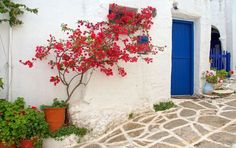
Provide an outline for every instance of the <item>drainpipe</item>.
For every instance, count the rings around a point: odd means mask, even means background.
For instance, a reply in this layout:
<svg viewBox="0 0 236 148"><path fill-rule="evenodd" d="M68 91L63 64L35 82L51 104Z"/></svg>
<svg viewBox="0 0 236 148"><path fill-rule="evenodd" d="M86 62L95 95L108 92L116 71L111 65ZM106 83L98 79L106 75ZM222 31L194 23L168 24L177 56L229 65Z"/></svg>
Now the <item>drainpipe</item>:
<svg viewBox="0 0 236 148"><path fill-rule="evenodd" d="M12 31L12 27L10 27L9 32L9 42L8 57L8 90L7 99L8 101L12 101L12 37L13 33Z"/></svg>

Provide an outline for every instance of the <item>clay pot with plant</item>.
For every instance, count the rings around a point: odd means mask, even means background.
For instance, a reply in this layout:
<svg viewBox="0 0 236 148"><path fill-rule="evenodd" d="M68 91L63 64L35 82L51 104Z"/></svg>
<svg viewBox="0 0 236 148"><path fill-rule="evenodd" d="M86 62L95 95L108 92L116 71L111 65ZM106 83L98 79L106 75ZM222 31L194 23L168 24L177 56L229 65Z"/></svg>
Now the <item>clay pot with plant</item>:
<svg viewBox="0 0 236 148"><path fill-rule="evenodd" d="M20 115L24 110L24 103L23 98L18 97L15 102L10 102L6 100L2 99L0 101L0 148L15 148L17 144L18 145L19 145L22 133L23 132L21 127L22 123L20 121L19 123Z"/></svg>
<svg viewBox="0 0 236 148"><path fill-rule="evenodd" d="M65 119L67 107L68 106L66 102L63 100L54 99L53 102L53 104L49 106L50 105L41 105L41 110L43 110L45 114L45 118L48 124L49 124L49 128L51 132L53 132L57 130L63 126L65 122Z"/></svg>
<svg viewBox="0 0 236 148"><path fill-rule="evenodd" d="M97 70L108 76L113 76L114 69L117 69L119 76L125 77L127 74L124 67L122 67L120 63L135 63L142 59L147 63L151 63L153 59L148 54L154 55L163 50L166 46L161 47L152 45L149 31L153 23L152 19L155 8L149 7L142 9L140 13L134 12L130 12L125 9L120 10L117 4L111 4L112 10L107 16L109 20L95 23L82 20L78 21L78 26L74 29L70 28L65 24L62 25L62 31L68 35L66 39L58 39L51 35L46 46L37 46L35 55L32 60L20 61L23 64L29 66L29 68L33 67L33 62L39 61L48 60L48 63L52 70L57 71L57 75L51 76L50 81L56 85L61 83L65 86L65 90L67 97L65 100L65 105L69 104L77 89L86 87L87 86L94 71ZM138 36L145 36L150 40L142 44L138 43ZM49 121L48 116L49 112L55 116L49 119L56 117L55 113L51 113L52 109L46 108L45 110L46 120ZM109 21L114 19L121 11L123 15L113 22ZM57 110L62 115L64 111L64 107L60 109L55 107L54 110ZM147 51L149 52L143 57L142 53L146 52ZM51 131L56 129L51 126L50 126ZM68 111L65 115L69 115ZM48 57L54 57L53 59ZM55 121L50 121L52 123Z"/></svg>
<svg viewBox="0 0 236 148"><path fill-rule="evenodd" d="M27 108L25 109L23 114L20 119L19 119L22 124L21 127L22 133L20 139L21 139L20 143L20 147L23 148L30 148L41 147L42 143L42 139L46 137L48 134L49 133L47 121L46 123L44 113L39 111L36 107L31 107L33 108Z"/></svg>
<svg viewBox="0 0 236 148"><path fill-rule="evenodd" d="M229 72L228 72L225 70L217 70L216 73L216 77L217 75L218 79L224 81L222 80L226 79L227 76L229 76Z"/></svg>
<svg viewBox="0 0 236 148"><path fill-rule="evenodd" d="M37 147L37 146L48 133L48 126L44 118L44 113L40 112L34 108L25 108L25 105L24 98L18 97L15 102L10 102L6 100L0 100L0 137L1 141L0 142L0 148L14 148L17 146L23 148L32 148Z"/></svg>

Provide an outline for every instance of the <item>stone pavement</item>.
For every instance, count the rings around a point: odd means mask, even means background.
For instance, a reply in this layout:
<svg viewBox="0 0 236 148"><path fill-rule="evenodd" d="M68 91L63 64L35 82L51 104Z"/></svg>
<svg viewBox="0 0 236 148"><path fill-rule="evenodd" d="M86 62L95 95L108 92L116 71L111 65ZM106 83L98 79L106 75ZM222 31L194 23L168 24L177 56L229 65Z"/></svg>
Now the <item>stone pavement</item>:
<svg viewBox="0 0 236 148"><path fill-rule="evenodd" d="M116 128L102 137L94 141L83 143L75 147L84 148L176 148L180 147L193 148L229 148L235 143L236 145L236 94L229 97L216 99L215 100L203 98L204 99L193 99L189 100L185 99L173 99L177 107L171 109L166 111L158 112L149 112L134 116L134 118Z"/></svg>

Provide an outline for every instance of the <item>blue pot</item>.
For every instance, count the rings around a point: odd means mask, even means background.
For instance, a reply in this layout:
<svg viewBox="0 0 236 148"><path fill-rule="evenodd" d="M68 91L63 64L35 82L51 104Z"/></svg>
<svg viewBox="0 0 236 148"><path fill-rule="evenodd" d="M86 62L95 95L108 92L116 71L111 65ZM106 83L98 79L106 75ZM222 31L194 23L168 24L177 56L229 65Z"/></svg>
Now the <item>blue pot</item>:
<svg viewBox="0 0 236 148"><path fill-rule="evenodd" d="M203 88L203 93L208 95L213 94L211 93L215 90L214 89L211 83L206 82Z"/></svg>

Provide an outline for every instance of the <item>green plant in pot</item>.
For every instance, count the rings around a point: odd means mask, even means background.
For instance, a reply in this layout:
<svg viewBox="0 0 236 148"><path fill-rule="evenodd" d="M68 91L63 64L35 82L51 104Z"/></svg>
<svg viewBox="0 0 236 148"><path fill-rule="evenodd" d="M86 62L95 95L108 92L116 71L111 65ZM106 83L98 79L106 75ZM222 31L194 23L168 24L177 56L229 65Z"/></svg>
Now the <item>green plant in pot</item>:
<svg viewBox="0 0 236 148"><path fill-rule="evenodd" d="M68 104L63 100L58 100L57 98L53 100L53 104L49 106L50 105L41 105L41 110L43 110L45 114L45 118L49 125L50 132L51 130L52 132L57 130L63 126L65 121L65 117L66 111Z"/></svg>
<svg viewBox="0 0 236 148"><path fill-rule="evenodd" d="M39 147L41 146L42 140L48 133L48 125L46 121L45 122L45 117L43 112L39 112L36 107L31 107L33 108L29 108L25 109L23 114L19 120L22 124L21 129L22 130L21 141L20 146L21 144L21 148L30 148Z"/></svg>
<svg viewBox="0 0 236 148"><path fill-rule="evenodd" d="M225 70L217 70L216 73L217 77L221 80L227 79L226 78L229 74L230 73Z"/></svg>
<svg viewBox="0 0 236 148"><path fill-rule="evenodd" d="M215 71L211 70L209 71L207 71L203 73L203 77L201 78L205 79L206 82L203 88L203 93L208 95L212 94L213 90L214 92L214 88L213 84L214 85L218 82L218 78Z"/></svg>
<svg viewBox="0 0 236 148"><path fill-rule="evenodd" d="M11 147L13 148L20 143L21 136L23 133L22 126L21 117L24 111L24 105L25 103L23 99L19 97L15 102L12 102L12 103L2 99L1 101L0 99L0 147L3 148Z"/></svg>

